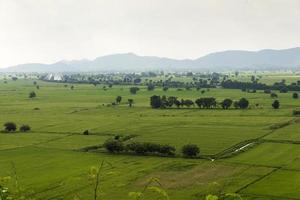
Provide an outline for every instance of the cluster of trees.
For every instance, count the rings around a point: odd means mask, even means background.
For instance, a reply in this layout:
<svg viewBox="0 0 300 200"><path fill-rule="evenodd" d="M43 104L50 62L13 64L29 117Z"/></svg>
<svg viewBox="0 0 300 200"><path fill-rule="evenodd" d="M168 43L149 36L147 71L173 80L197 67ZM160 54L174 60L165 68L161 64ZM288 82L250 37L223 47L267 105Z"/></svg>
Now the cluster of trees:
<svg viewBox="0 0 300 200"><path fill-rule="evenodd" d="M115 139L108 139L104 144L104 146L108 152L113 153L119 153L123 152L134 153L140 155L150 155L169 156L174 156L177 149L173 146L165 144L159 144L148 142L135 142L129 143L125 145L123 141L117 138L113 138ZM191 144L187 144L182 147L181 151L184 157L196 157L200 154L200 150L198 146L196 145Z"/></svg>
<svg viewBox="0 0 300 200"><path fill-rule="evenodd" d="M171 108L174 104L177 108L185 106L188 107L194 106L195 104L200 108L208 109L215 108L217 107L218 103L214 97L207 97L199 98L194 101L188 99L184 100L185 99L178 100L178 98L173 96L167 97L164 95L162 96L154 95L150 97L150 104L152 108ZM227 109L231 107L232 105L236 108L245 109L249 107L249 102L246 98L242 98L238 101L234 101L228 98L227 98L220 102L219 104L223 109Z"/></svg>
<svg viewBox="0 0 300 200"><path fill-rule="evenodd" d="M140 74L134 73L122 73L114 74L116 73L100 74L65 74L61 76L59 80L54 80L53 75L50 81L47 74L38 77L43 80L48 81L70 83L85 83L92 84L96 86L100 84L108 85L108 87L112 87L112 85L143 85L147 86L147 89L151 91L158 87L162 87L165 91L169 88L184 88L188 90L195 88L199 90L202 88L211 88L220 87L234 89L240 89L244 91L252 92L256 92L256 90L278 90L283 93L290 91L300 91L300 81L294 82L296 83L286 84L285 80L277 82L272 85L268 85L264 83L259 83L259 78L253 75L250 82L246 82L235 80L231 80L229 75L225 74L215 73L194 73L190 72L184 73L170 73L166 74L163 72L144 72ZM184 81L173 80L174 77L192 77L192 81L188 82ZM130 93L134 94L138 91L137 87L131 87L134 89L130 89ZM165 77L159 80L151 80L150 78L159 76ZM238 77L238 72L234 75ZM75 89L72 86L71 89ZM102 89L106 89L106 87Z"/></svg>
<svg viewBox="0 0 300 200"><path fill-rule="evenodd" d="M234 80L234 81L229 79L221 82L220 86L224 87L222 88L236 89L240 89L244 91L246 91L250 89L255 91L256 90L278 90L282 93L285 93L289 91L300 91L300 81L299 81L296 83L289 84L289 85L284 82L286 81L282 80L281 82L277 82L272 85L269 85L262 83L257 82L257 80L252 80L252 82L245 82Z"/></svg>
<svg viewBox="0 0 300 200"><path fill-rule="evenodd" d="M111 86L114 85L143 85L147 86L148 90L153 90L157 87L168 88L183 88L187 89L196 88L205 88L216 87L220 83L219 79L221 75L217 73L206 74L189 72L187 73L172 73L164 74L164 72L157 73L153 72L144 72L140 74L132 73L122 73L114 74L116 73L98 74L86 74L82 73L78 74L66 74L62 75L59 79L55 80L53 75L50 79L48 74L45 74L39 77L42 80L52 82L74 83L78 84L83 83L87 84L91 84L95 86L102 84ZM173 80L173 77L182 77L184 76L193 77L192 81L189 82ZM156 77L158 76L165 77L159 80L151 80L152 77Z"/></svg>
<svg viewBox="0 0 300 200"><path fill-rule="evenodd" d="M142 143L140 142L136 142L130 143L125 145L122 140L116 139L108 139L104 144L104 146L109 152L114 153L126 152L135 153L141 155L151 155L170 156L174 156L176 151L175 147L168 145L164 145L147 142Z"/></svg>
<svg viewBox="0 0 300 200"><path fill-rule="evenodd" d="M4 131L7 132L15 132L17 130L17 126L16 123L12 122L7 122L3 125L4 127ZM22 125L21 125L19 129L20 132L27 132L31 130L31 127L28 125L24 125L26 124Z"/></svg>

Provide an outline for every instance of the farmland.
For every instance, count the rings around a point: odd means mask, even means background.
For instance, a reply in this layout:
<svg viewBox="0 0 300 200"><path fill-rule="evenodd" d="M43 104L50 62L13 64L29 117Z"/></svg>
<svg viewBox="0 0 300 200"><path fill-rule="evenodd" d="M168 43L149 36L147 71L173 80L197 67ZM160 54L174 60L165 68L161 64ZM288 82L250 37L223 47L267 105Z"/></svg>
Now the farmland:
<svg viewBox="0 0 300 200"><path fill-rule="evenodd" d="M100 199L133 199L127 194L134 191L142 191L150 178L159 178L162 187L169 195L171 200L190 199L200 199L221 189L223 193L237 193L246 199L300 199L299 185L300 173L300 121L292 112L300 107L300 100L292 97L293 91L282 93L275 91L280 102L280 109L273 109L272 104L275 99L261 89L254 92L246 92L239 89L225 89L221 87L212 87L202 92L195 88L187 89L169 88L165 92L161 86L149 91L146 85L139 85L140 90L135 94L129 93L130 85L116 85L104 88L105 84L65 83L43 81L35 78L20 78L16 81L9 79L3 84L4 77L1 77L0 88L0 123L13 122L20 126L25 123L31 126L31 132L0 133L0 177L11 176L15 172L23 189L29 192L29 196L38 199L92 199L93 192L88 179L88 172L92 166L98 166L103 161L111 164L106 165L102 180ZM243 97L250 101L249 109L223 109L219 107L212 109L201 109L194 107L155 109L150 108L150 97L154 95L163 95L195 100L200 97L215 97L218 103L227 98L238 100ZM125 153L115 154L108 153L103 147L103 143L116 135L131 136L130 142L148 142L171 145L176 148L175 157L164 157L149 155L134 155ZM283 79L289 84L300 80L299 75L291 73L265 73L259 74L261 82L270 85ZM187 144L196 144L200 149L200 157L192 159L182 157L180 149ZM250 81L252 73L246 71L234 79L241 81ZM144 199L157 199L155 192L148 191ZM192 81L191 77L179 76L175 81L188 82ZM122 97L121 103L117 105L112 104L118 95ZM83 149L94 146L100 147L93 151L87 151ZM133 107L128 106L127 99L134 99ZM28 94L33 91L37 94L35 98L29 98ZM164 77L156 77L152 80L166 79ZM88 129L88 136L82 133ZM240 151L246 145L250 145Z"/></svg>

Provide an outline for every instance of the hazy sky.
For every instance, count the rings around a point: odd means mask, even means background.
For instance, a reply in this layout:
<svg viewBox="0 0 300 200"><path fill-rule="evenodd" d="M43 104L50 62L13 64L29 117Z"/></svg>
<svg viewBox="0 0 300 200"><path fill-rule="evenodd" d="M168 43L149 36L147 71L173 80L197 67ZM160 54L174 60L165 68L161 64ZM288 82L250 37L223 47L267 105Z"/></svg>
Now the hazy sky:
<svg viewBox="0 0 300 200"><path fill-rule="evenodd" d="M132 52L142 55L152 55L176 58L196 58L211 52L232 49L257 50L267 48L279 49L300 46L300 0L0 0L0 67L30 62L36 62L51 63L63 59L79 59L86 58L90 59L107 54Z"/></svg>

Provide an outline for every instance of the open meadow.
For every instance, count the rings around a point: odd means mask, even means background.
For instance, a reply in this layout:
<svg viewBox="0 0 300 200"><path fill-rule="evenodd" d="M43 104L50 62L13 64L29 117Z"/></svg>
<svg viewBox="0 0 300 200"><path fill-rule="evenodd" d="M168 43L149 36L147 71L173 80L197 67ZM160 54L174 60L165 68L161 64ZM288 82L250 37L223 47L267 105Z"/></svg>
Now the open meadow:
<svg viewBox="0 0 300 200"><path fill-rule="evenodd" d="M269 200L300 199L300 119L292 112L300 107L300 99L292 97L293 91L282 93L276 90L281 107L275 110L272 106L274 99L262 89L255 92L246 92L239 89L225 89L221 87L211 88L203 92L194 88L188 90L173 88L164 91L161 86L149 91L145 85L139 86L140 90L135 94L129 93L130 85L115 85L103 89L103 85L49 82L30 78L14 80L0 81L0 124L13 121L18 127L24 124L30 125L31 130L27 132L0 132L0 177L17 176L19 184L29 197L37 199L93 199L93 190L89 178L91 167L105 163L101 179L99 199L112 200L134 199L128 193L142 191L150 178L158 178L161 186L168 194L171 200L180 200L184 199L201 200L208 194L221 193L238 193L245 199ZM151 109L149 98L154 95L174 96L195 101L197 98L214 97L219 103L227 98L238 100L243 97L249 100L249 109L223 109L218 106L212 109L200 109L196 106L179 108ZM174 146L176 150L174 156L166 157L151 155L136 155L125 153L114 154L107 152L103 145L106 140L120 135L123 137L128 136L130 142L149 142ZM273 74L260 74L262 83L271 84L284 78L288 84L300 80L300 76L291 74ZM187 144L196 144L200 149L200 156L196 158L184 158L181 154L181 147ZM143 199L158 199L158 193L150 190L145 192ZM249 81L252 76L245 72L238 80ZM118 95L123 98L119 105L113 103ZM178 78L177 81L190 81L190 77ZM29 98L28 94L33 91L37 94L35 98ZM133 107L128 106L127 99L133 99ZM87 129L89 134L82 134Z"/></svg>

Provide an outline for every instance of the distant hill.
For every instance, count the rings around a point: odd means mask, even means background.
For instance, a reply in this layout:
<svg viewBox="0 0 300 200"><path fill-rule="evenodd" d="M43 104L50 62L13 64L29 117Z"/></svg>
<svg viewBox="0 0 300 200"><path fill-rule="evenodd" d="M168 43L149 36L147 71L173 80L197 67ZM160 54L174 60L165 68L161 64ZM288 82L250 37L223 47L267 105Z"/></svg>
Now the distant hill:
<svg viewBox="0 0 300 200"><path fill-rule="evenodd" d="M237 50L217 52L218 53L212 53L194 60L190 59L185 59L181 60L151 56L139 56L133 53L117 54L99 57L93 60L83 60L61 61L52 64L32 63L19 65L1 69L1 71L10 72L77 72L100 71L136 71L159 70L175 70L177 71L182 70L205 71L209 70L212 71L237 70L257 70L261 69L265 70L280 69L291 69L300 68L300 47L281 50L269 50L269 49L258 51L241 51Z"/></svg>

